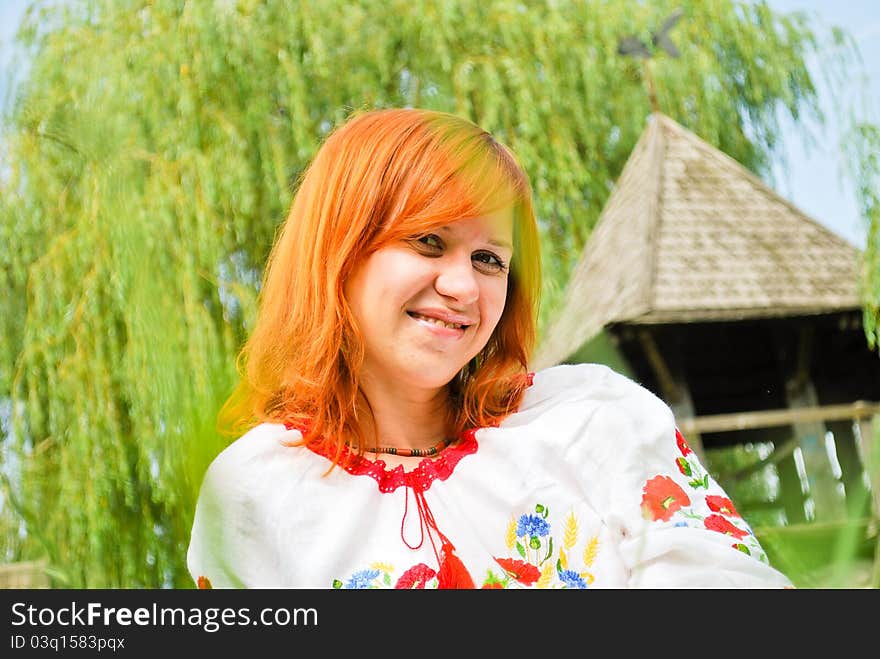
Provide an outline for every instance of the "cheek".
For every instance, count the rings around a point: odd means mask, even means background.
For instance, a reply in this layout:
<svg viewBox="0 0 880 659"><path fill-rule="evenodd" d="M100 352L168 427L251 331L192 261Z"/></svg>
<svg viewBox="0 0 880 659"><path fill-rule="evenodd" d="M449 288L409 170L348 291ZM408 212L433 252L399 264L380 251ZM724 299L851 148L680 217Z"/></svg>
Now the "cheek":
<svg viewBox="0 0 880 659"><path fill-rule="evenodd" d="M369 290L369 294L374 300L399 303L424 288L430 280L425 273L430 270L422 259L407 249L386 248L373 255L369 262L364 283Z"/></svg>
<svg viewBox="0 0 880 659"><path fill-rule="evenodd" d="M493 282L493 285L484 290L482 298L484 301L484 305L480 316L488 320L487 325L490 332L494 330L505 308L507 293L507 279L500 282Z"/></svg>
<svg viewBox="0 0 880 659"><path fill-rule="evenodd" d="M369 309L375 314L379 311L376 305L377 301L385 300L392 291L389 291L389 284L398 276L395 272L396 262L390 255L381 250L367 258L353 273L344 288L346 296L350 304L361 313Z"/></svg>
<svg viewBox="0 0 880 659"><path fill-rule="evenodd" d="M352 272L343 286L343 295L357 323L361 325L362 310L366 304L364 297L367 289L364 282L364 273L362 267Z"/></svg>

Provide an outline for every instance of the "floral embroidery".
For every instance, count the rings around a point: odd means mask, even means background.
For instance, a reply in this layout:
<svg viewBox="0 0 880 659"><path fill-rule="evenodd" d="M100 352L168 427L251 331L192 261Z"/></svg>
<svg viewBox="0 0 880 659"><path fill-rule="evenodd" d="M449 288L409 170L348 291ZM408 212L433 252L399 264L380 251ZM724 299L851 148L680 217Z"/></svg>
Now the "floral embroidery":
<svg viewBox="0 0 880 659"><path fill-rule="evenodd" d="M333 589L379 589L384 588L405 589L435 589L439 587L439 582L437 574L433 569L423 563L416 564L408 569L395 581L393 577L395 570L392 565L385 563L374 563L367 569L356 571L345 581L338 579L333 580L332 585Z"/></svg>
<svg viewBox="0 0 880 659"><path fill-rule="evenodd" d="M437 578L437 573L431 568L423 563L419 563L406 571L397 582L394 587L396 589L424 589L426 584Z"/></svg>
<svg viewBox="0 0 880 659"><path fill-rule="evenodd" d="M679 449L683 457L693 452L692 451L681 432L676 428L675 431L676 441Z"/></svg>
<svg viewBox="0 0 880 659"><path fill-rule="evenodd" d="M690 499L681 487L671 477L658 475L646 482L643 488L642 509L644 518L655 521L667 521L684 506L690 505Z"/></svg>
<svg viewBox="0 0 880 659"><path fill-rule="evenodd" d="M438 571L423 563L419 563L405 570L399 578L394 579L395 567L386 563L373 563L370 568L356 571L346 580L334 579L331 586L335 589L377 589L382 588L407 589L453 589L460 588L471 589L476 587L463 564L454 554L451 545L445 545L441 554L441 565Z"/></svg>
<svg viewBox="0 0 880 659"><path fill-rule="evenodd" d="M496 562L501 566L510 577L525 585L530 585L537 581L542 573L533 565L520 560L495 558Z"/></svg>
<svg viewBox="0 0 880 659"><path fill-rule="evenodd" d="M587 584L583 578L577 573L571 570L565 570L559 573L560 579L567 587L572 588L584 589L587 588Z"/></svg>
<svg viewBox="0 0 880 659"><path fill-rule="evenodd" d="M562 518L554 517L546 505L537 502L533 509L511 518L501 539L509 555L492 555L497 568L488 568L479 587L485 589L546 588L587 589L595 582L594 567L603 547L598 536L582 533L573 510ZM685 487L669 475L660 473L646 480L642 488L641 509L644 518L652 522L668 523L673 527L702 528L731 537L731 548L768 564L768 559L749 526L700 463L680 432L676 430L675 436L678 453L669 469L688 479ZM333 588L372 588L433 589L447 587L475 587L462 563L458 572L467 579L452 583L446 560L456 559L445 547L439 573L422 562L412 566L395 576L394 566L377 562L368 569L355 572L346 580L334 579Z"/></svg>
<svg viewBox="0 0 880 659"><path fill-rule="evenodd" d="M584 571L577 571L569 563L569 555L579 542L578 523L574 513L570 512L562 524L561 541L554 542L553 527L549 508L539 503L534 508L535 513L524 514L509 523L505 544L509 550L516 551L520 558L509 558L495 557L495 561L504 569L502 575L488 569L482 588L519 588L526 587L549 588L587 588L596 578L587 570L598 555L599 545L598 537L592 537L586 541L581 555Z"/></svg>
<svg viewBox="0 0 880 659"><path fill-rule="evenodd" d="M535 515L524 515L518 520L516 535L529 537L529 546L535 550L541 547L540 538L549 536L550 528L546 521Z"/></svg>
<svg viewBox="0 0 880 659"><path fill-rule="evenodd" d="M504 589L504 582L496 578L490 571L488 576L486 580L481 587L481 589Z"/></svg>
<svg viewBox="0 0 880 659"><path fill-rule="evenodd" d="M370 587L370 583L380 574L380 570L373 570L369 569L359 571L353 574L345 586L346 589L365 589Z"/></svg>
<svg viewBox="0 0 880 659"><path fill-rule="evenodd" d="M673 527L700 527L731 536L738 541L730 546L767 564L767 557L747 523L742 518L729 498L718 494L701 494L701 490L707 490L714 484L709 475L702 467L680 431L675 429L676 444L681 455L675 459L675 466L680 473L688 478L688 486L694 490L690 497L670 476L658 475L647 480L643 487L642 508L643 516L650 521L673 522ZM699 512L705 506L710 514L704 515Z"/></svg>
<svg viewBox="0 0 880 659"><path fill-rule="evenodd" d="M549 515L549 510L541 504L536 504L535 511L539 515L522 515L516 523L516 539L514 546L521 557L529 561L538 560L538 556L532 557L529 550L540 551L542 547L541 538L547 538L550 534L550 525L543 519ZM546 561L553 554L553 539L550 537L544 556L540 563Z"/></svg>
<svg viewBox="0 0 880 659"><path fill-rule="evenodd" d="M740 516L730 499L716 495L706 495L706 502L712 512L719 512L725 515L740 517Z"/></svg>
<svg viewBox="0 0 880 659"><path fill-rule="evenodd" d="M676 427L675 431L676 443L681 454L676 460L676 465L679 471L684 475L690 478L688 484L693 488L699 488L708 489L709 485L709 475L701 466L692 450L688 444L680 431ZM693 457L688 458L689 455Z"/></svg>
<svg viewBox="0 0 880 659"><path fill-rule="evenodd" d="M499 570L488 569L479 588L484 589L543 588L568 588L585 589L596 580L590 570L600 551L600 543L597 536L582 538L575 515L572 511L558 527L554 525L549 508L540 503L535 505L533 513L527 513L511 520L504 537L505 545L515 556L493 556ZM346 580L334 579L332 584L335 589L389 588L393 582L395 589L434 589L448 587L478 587L473 583L451 583L444 567L438 572L422 562L406 569L395 581L393 566L385 563L374 563L368 569L356 571ZM443 565L455 556L444 554ZM554 529L561 530L554 543Z"/></svg>
<svg viewBox="0 0 880 659"><path fill-rule="evenodd" d="M689 461L682 457L676 458L676 464L679 470L683 475L687 476L691 476L692 472Z"/></svg>
<svg viewBox="0 0 880 659"><path fill-rule="evenodd" d="M723 517L716 514L708 516L704 521L704 524L707 529L735 536L737 539L741 539L746 536L748 532L738 528Z"/></svg>
<svg viewBox="0 0 880 659"><path fill-rule="evenodd" d="M598 552L598 537L593 537L586 547L584 551L583 557L584 565L591 566L595 559Z"/></svg>

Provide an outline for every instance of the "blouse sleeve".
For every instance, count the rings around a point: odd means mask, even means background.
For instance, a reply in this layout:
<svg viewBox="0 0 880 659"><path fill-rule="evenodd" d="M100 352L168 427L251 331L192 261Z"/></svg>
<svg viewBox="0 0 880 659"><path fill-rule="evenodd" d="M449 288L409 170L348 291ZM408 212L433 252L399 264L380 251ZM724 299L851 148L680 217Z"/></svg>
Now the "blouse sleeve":
<svg viewBox="0 0 880 659"><path fill-rule="evenodd" d="M675 424L671 409L652 393L632 381L626 380L625 394L599 407L592 420L602 438L593 452L605 485L605 509L610 511L608 522L618 530L621 538L620 551L629 572L630 588L793 588L788 578L769 564L767 556L749 525L738 512L733 502L700 462Z"/></svg>
<svg viewBox="0 0 880 659"><path fill-rule="evenodd" d="M225 449L208 467L199 492L187 555L187 567L198 588L235 588L272 587L277 577L271 570L277 563L270 554L271 550L265 540L268 536L260 501L262 487L257 476L271 446L277 443L277 432L268 432L266 427L258 427Z"/></svg>

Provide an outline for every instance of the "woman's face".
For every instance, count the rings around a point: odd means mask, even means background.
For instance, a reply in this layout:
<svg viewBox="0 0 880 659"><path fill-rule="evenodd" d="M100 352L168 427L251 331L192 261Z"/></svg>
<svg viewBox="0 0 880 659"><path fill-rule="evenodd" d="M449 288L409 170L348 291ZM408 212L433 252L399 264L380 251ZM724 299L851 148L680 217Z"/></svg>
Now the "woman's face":
<svg viewBox="0 0 880 659"><path fill-rule="evenodd" d="M355 269L345 286L345 293L363 337L365 350L362 379L423 389L440 389L486 345L502 314L506 299L509 263L512 257L513 220L511 208L490 215L462 220L441 227L429 233L379 249Z"/></svg>

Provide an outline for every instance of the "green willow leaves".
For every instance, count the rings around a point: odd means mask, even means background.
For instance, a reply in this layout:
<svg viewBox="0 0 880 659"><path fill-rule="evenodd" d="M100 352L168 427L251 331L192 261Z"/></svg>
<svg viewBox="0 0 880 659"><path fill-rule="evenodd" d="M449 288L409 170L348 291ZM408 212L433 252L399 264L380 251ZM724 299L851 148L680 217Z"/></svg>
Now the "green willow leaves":
<svg viewBox="0 0 880 659"><path fill-rule="evenodd" d="M225 444L214 431L215 414L235 379L235 356L253 317L262 266L301 172L325 135L354 108L411 105L456 112L472 118L515 149L533 180L543 240L545 271L541 325L554 313L568 274L650 112L642 61L617 55L617 40L632 33L645 38L678 6L684 15L670 34L682 57L655 56L649 62L661 110L760 174L767 172L782 114L818 117L814 86L804 61L818 46L818 36L801 17L775 15L765 6L718 0L646 3L635 0L480 1L264 0L69 0L36 5L19 33L30 65L9 109L4 137L7 160L0 173L0 275L5 293L0 300L0 418L3 422L3 502L0 523L6 560L48 556L58 585L100 587L191 586L184 561L195 496L205 465Z"/></svg>

